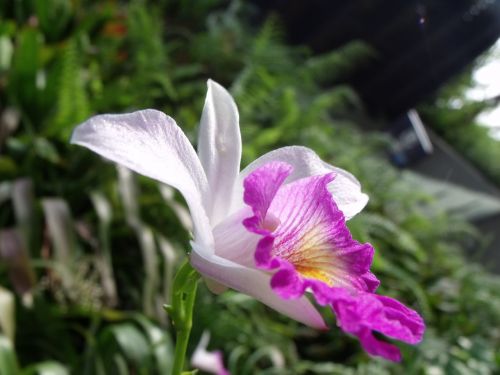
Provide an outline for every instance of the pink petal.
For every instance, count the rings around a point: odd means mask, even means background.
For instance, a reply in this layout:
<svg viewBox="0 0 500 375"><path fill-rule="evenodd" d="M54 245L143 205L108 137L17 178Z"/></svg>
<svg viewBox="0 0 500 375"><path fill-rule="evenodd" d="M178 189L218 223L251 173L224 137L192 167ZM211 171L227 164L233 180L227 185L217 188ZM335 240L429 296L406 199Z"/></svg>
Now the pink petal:
<svg viewBox="0 0 500 375"><path fill-rule="evenodd" d="M281 268L279 272L273 277L272 286L277 293L286 298L300 297L307 287L306 279L320 280L331 286L344 286L372 292L376 284L373 275L366 277L373 258L373 248L368 244L360 244L353 240L345 224L342 212L338 210L326 186L334 177L330 174L300 179L286 185L282 185L291 170L290 166L284 163L273 162L256 169L244 181L245 190L244 201L252 208L254 215L244 220L245 227L251 232L262 235L255 252L256 265L263 269ZM270 230L266 218L270 216L278 224Z"/></svg>
<svg viewBox="0 0 500 375"><path fill-rule="evenodd" d="M252 209L254 216L247 219L244 224L247 228L251 227L253 232L261 234L266 234L270 232L263 228L261 229L266 217L270 206L279 190L282 186L285 180L291 174L292 167L286 163L274 162L266 165L258 169L246 177L244 181L244 202Z"/></svg>
<svg viewBox="0 0 500 375"><path fill-rule="evenodd" d="M339 288L331 288L326 293L324 289L321 293L332 307L336 314L340 327L346 332L358 336L364 349L370 354L383 357L393 361L400 361L399 349L395 346L384 341L377 339L372 332L377 331L388 337L412 344L417 344L422 340L425 327L423 320L417 313L391 298L370 293L352 292Z"/></svg>

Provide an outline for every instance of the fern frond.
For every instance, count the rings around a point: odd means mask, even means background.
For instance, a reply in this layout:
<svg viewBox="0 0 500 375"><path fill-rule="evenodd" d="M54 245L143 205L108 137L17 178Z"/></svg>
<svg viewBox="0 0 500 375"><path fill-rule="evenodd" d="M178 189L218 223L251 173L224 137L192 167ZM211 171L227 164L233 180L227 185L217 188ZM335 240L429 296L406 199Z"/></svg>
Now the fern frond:
<svg viewBox="0 0 500 375"><path fill-rule="evenodd" d="M45 131L48 135L52 135L64 139L68 138L74 125L86 119L90 114L90 107L83 77L83 70L81 66L77 44L76 40L69 40L62 50L59 65L55 70L58 72L55 90L56 92L56 98L55 111L51 119L48 119Z"/></svg>

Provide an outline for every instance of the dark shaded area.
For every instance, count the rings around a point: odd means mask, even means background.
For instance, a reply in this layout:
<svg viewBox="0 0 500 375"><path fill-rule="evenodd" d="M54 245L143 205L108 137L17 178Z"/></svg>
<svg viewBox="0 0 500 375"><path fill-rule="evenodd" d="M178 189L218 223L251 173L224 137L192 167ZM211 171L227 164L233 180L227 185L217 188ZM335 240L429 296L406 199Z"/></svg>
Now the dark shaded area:
<svg viewBox="0 0 500 375"><path fill-rule="evenodd" d="M350 81L362 97L370 112L377 115L382 114L391 118L401 114L435 91L449 79L461 71L500 37L500 0L451 0L443 1L421 0L404 1L392 0L311 0L306 2L299 0L253 0L265 12L277 12L283 21L290 42L294 44L307 44L316 54L329 51L355 39L360 39L369 43L378 53L376 61L359 71Z"/></svg>

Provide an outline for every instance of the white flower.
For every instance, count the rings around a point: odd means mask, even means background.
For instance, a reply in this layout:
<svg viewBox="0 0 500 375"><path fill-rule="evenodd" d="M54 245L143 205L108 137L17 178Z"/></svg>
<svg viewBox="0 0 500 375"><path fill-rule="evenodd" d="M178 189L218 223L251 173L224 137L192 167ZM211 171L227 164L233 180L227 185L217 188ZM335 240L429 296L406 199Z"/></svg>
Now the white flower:
<svg viewBox="0 0 500 375"><path fill-rule="evenodd" d="M172 118L158 111L149 109L126 114L95 116L77 127L70 142L84 146L108 159L179 190L185 199L193 219L194 229L190 259L192 264L204 277L210 289L215 292L220 292L229 287L249 295L280 312L308 325L320 328L325 328L323 318L304 295L294 300L281 298L271 287L272 272L258 267L248 259L253 259L255 247L247 246L248 238L235 238L245 232L241 222L241 212L251 212L243 200L243 180L258 169L270 163L281 162L291 166L291 172L283 183L288 184L307 177L334 173L335 177L328 185L328 189L336 205L347 219L358 213L366 204L368 200L355 177L343 170L324 163L313 151L304 147L294 146L277 149L256 160L240 172L241 142L238 111L230 94L222 86L209 79L207 95L200 125L197 154L184 134Z"/></svg>

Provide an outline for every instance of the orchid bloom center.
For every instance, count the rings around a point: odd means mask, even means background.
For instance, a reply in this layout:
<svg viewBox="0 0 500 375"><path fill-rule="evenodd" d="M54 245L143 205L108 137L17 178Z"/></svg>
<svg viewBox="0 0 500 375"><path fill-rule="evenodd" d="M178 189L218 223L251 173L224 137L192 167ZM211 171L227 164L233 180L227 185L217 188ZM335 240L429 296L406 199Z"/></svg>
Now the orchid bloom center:
<svg viewBox="0 0 500 375"><path fill-rule="evenodd" d="M306 278L316 279L324 282L330 286L341 283L339 278L336 274L345 267L342 258L336 256L335 245L331 239L327 221L322 217L321 206L313 204L314 207L310 207L309 202L299 202L289 202L290 208L299 211L294 213L280 210L280 216L283 220L282 224L270 231L274 238L271 254L274 257L290 263L299 274ZM269 211L263 224L264 229L269 216L274 217L273 212ZM277 194L287 194L283 187ZM304 198L295 195L291 199ZM277 208L271 203L270 210ZM302 206L306 203L307 207Z"/></svg>
<svg viewBox="0 0 500 375"><path fill-rule="evenodd" d="M374 252L370 245L363 245L353 240L346 226L343 214L337 207L327 186L335 177L332 173L304 178L286 184L286 180L293 168L285 163L276 162L267 164L255 170L244 181L244 201L252 209L253 215L243 220L243 224L249 232L260 236L254 252L255 265L262 270L282 270L287 272L286 277L293 277L294 283L290 279L278 281L279 277L284 277L283 273L277 272L273 279L282 286L282 281L286 281L293 290L301 288L301 281L311 280L323 283L330 287L345 287L351 289L365 290L372 289L375 284L369 270Z"/></svg>
<svg viewBox="0 0 500 375"><path fill-rule="evenodd" d="M378 285L378 281L369 270L373 255L373 248L368 244L361 244L353 240L345 224L344 216L335 203L327 186L336 176L332 173L307 177L286 184L286 179L292 171L292 167L284 162L272 162L254 170L244 180L244 201L247 206L231 215L214 228L215 252L218 256L248 267L260 269L265 272L273 274L271 285L276 293L285 298L298 297L313 282L324 284L328 287L338 287L363 291L374 291Z"/></svg>

